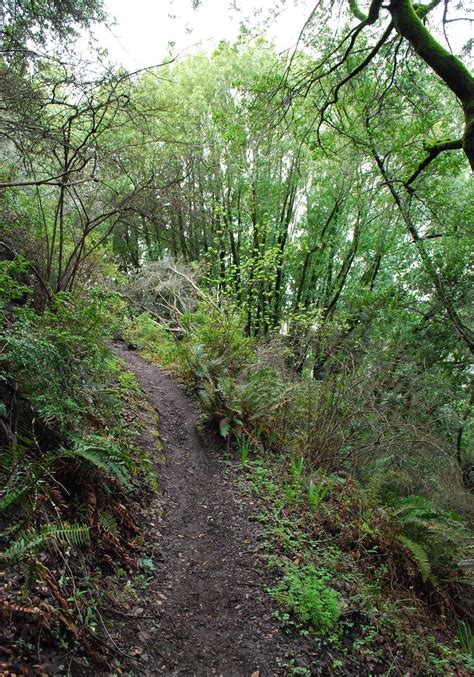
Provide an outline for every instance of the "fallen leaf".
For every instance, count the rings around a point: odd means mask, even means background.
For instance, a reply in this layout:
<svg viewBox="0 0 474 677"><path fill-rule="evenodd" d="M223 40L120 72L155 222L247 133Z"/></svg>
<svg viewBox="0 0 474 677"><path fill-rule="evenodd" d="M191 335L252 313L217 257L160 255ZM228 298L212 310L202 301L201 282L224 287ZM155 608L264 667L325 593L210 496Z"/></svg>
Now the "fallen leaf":
<svg viewBox="0 0 474 677"><path fill-rule="evenodd" d="M132 610L130 615L134 616L135 617L142 615L144 611L144 609L140 607L139 607Z"/></svg>

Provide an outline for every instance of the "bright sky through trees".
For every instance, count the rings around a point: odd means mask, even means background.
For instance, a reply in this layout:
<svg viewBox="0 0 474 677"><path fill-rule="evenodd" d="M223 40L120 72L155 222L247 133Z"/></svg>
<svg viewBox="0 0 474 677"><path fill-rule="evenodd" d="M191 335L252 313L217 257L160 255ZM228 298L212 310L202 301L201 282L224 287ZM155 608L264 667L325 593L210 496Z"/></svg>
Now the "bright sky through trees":
<svg viewBox="0 0 474 677"><path fill-rule="evenodd" d="M295 45L302 27L314 4L311 0L289 0L285 2L269 0L202 0L194 10L192 0L165 0L158 2L154 0L105 0L105 7L110 16L115 18L115 25L100 25L93 31L100 46L108 50L111 61L120 63L130 70L146 67L159 62L168 52L191 54L197 47L212 48L222 40L234 41L237 37L242 23L262 32L269 39L273 40L278 50L290 49ZM453 22L448 27L451 45L456 53L472 36L472 26L465 22Z"/></svg>
<svg viewBox="0 0 474 677"><path fill-rule="evenodd" d="M249 20L252 25L268 16L272 10L278 11L280 3L269 0L239 0L235 3L217 0L205 0L194 10L192 0L166 0L159 2L152 0L106 0L105 6L110 15L116 17L116 25L109 28L101 25L94 31L101 47L107 48L112 61L118 61L131 70L158 63L168 51L189 53L198 46L210 48L225 39L232 41L238 36L240 23ZM276 19L271 21L266 31L266 37L274 40L278 49L292 48L297 39L303 23L310 10L311 4L308 0L289 0Z"/></svg>

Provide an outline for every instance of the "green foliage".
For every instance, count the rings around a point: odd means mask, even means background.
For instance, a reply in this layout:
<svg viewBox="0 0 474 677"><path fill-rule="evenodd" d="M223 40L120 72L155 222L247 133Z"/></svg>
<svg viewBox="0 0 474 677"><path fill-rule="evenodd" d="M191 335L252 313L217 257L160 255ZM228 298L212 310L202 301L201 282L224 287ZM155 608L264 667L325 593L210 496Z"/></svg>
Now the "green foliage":
<svg viewBox="0 0 474 677"><path fill-rule="evenodd" d="M231 377L236 375L246 363L251 361L253 357L252 349L253 341L244 336L241 327L241 317L235 312L222 312L211 298L210 302L201 304L199 311L194 314L189 314L183 317L183 327L187 332L183 342L181 342L179 356L186 374L191 378L206 381L212 384L219 378Z"/></svg>
<svg viewBox="0 0 474 677"><path fill-rule="evenodd" d="M114 536L116 535L118 528L117 522L111 513L106 511L99 514L99 525L104 529Z"/></svg>
<svg viewBox="0 0 474 677"><path fill-rule="evenodd" d="M157 362L165 366L172 368L176 364L178 348L176 341L168 330L151 317L149 313L145 312L125 321L124 326L120 327L119 335L131 345L136 347L142 351L144 355Z"/></svg>
<svg viewBox="0 0 474 677"><path fill-rule="evenodd" d="M13 505L18 501L24 498L25 494L27 494L29 490L29 486L23 485L18 487L8 488L0 500L0 513L6 511L9 507Z"/></svg>
<svg viewBox="0 0 474 677"><path fill-rule="evenodd" d="M28 262L24 258L19 256L12 260L0 260L0 313L5 313L13 302L17 302L23 299L29 299L32 289L18 279L28 270Z"/></svg>
<svg viewBox="0 0 474 677"><path fill-rule="evenodd" d="M118 383L115 387L115 391L122 395L124 397L128 397L132 395L140 395L141 391L135 376L133 372L127 371L121 371L118 375Z"/></svg>
<svg viewBox="0 0 474 677"><path fill-rule="evenodd" d="M0 564L10 564L23 558L30 556L36 551L43 547L49 541L55 539L63 543L78 547L89 543L89 529L87 526L78 524L59 524L41 528L38 532L32 530L20 533L17 537L4 552L0 553Z"/></svg>
<svg viewBox="0 0 474 677"><path fill-rule="evenodd" d="M130 373L120 373L105 343L111 323L110 318L117 307L115 295L93 285L77 294L61 292L52 297L47 307L37 310L37 292L30 279L31 264L18 257L0 267L0 370L0 394L2 398L0 417L0 564L3 576L10 581L9 598L14 607L17 601L45 599L64 608L71 598L63 597L63 575L49 600L45 593L55 580L55 560L46 553L53 546L68 570L78 577L71 594L74 604L69 623L95 628L94 602L80 601L80 592L75 586L82 579L84 564L79 567L77 549L96 539L120 538L119 526L112 513L114 499L126 500L124 493L132 489L131 477L140 465L130 456L135 432L123 424L124 407L130 408L140 392ZM18 589L18 569L27 575L23 591ZM98 557L100 549L93 547L91 561ZM43 577L48 583L39 590Z"/></svg>
<svg viewBox="0 0 474 677"><path fill-rule="evenodd" d="M470 535L463 520L457 515L437 508L432 501L420 496L409 496L395 499L387 506L387 510L396 521L403 533L397 537L410 551L418 565L421 575L425 581L429 578L433 581L455 579L459 574L458 565L461 559L466 556L470 540Z"/></svg>
<svg viewBox="0 0 474 677"><path fill-rule="evenodd" d="M299 567L295 566L291 567L282 580L271 590L271 594L303 623L311 625L316 632L329 632L336 624L340 615L338 600L338 592L326 585L330 577L327 572L309 565Z"/></svg>
<svg viewBox="0 0 474 677"><path fill-rule="evenodd" d="M311 477L307 490L308 501L312 511L316 512L320 504L326 497L331 490L334 485L335 480L327 480L326 482L320 481L315 484L314 480Z"/></svg>
<svg viewBox="0 0 474 677"><path fill-rule="evenodd" d="M456 624L457 628L457 635L463 651L464 653L474 659L474 635L470 626L466 621L459 619Z"/></svg>
<svg viewBox="0 0 474 677"><path fill-rule="evenodd" d="M108 475L113 478L126 488L131 490L131 486L128 471L135 466L128 453L120 449L119 445L110 440L103 438L98 435L94 435L87 438L75 438L72 449L64 449L59 453L63 458L78 459L84 460L97 468L104 471Z"/></svg>
<svg viewBox="0 0 474 677"><path fill-rule="evenodd" d="M239 439L240 451L240 464L242 468L246 466L248 462L249 457L249 453L251 449L251 438L248 436L242 435Z"/></svg>
<svg viewBox="0 0 474 677"><path fill-rule="evenodd" d="M454 580L460 575L459 562L467 557L470 540L470 534L465 522L459 515L442 509L429 499L419 495L399 496L399 479L396 473L386 471L382 465L375 469L365 488L365 493L369 503L376 509L383 506L384 510L395 520L401 533L396 536L397 540L405 546L413 559L417 569L424 581L430 580L433 584L438 585L440 581Z"/></svg>
<svg viewBox="0 0 474 677"><path fill-rule="evenodd" d="M290 469L293 480L296 485L299 485L302 480L303 473L304 467L304 457L301 455L297 456L294 452L290 459Z"/></svg>
<svg viewBox="0 0 474 677"><path fill-rule="evenodd" d="M416 542L403 535L398 535L397 540L406 547L416 564L419 572L424 582L430 580L436 584L436 579L432 576L431 567L428 554L421 544Z"/></svg>
<svg viewBox="0 0 474 677"><path fill-rule="evenodd" d="M62 40L70 40L77 35L77 26L87 27L96 21L104 20L103 2L99 0L82 0L72 3L59 3L52 0L40 0L21 2L17 0L6 0L3 9L3 16L4 24L2 28L5 43L4 48L8 56L9 49L14 53L29 42L35 43L44 46L51 38L51 34Z"/></svg>
<svg viewBox="0 0 474 677"><path fill-rule="evenodd" d="M74 300L67 294L58 295L53 304L42 316L36 315L28 305L11 309L11 320L5 320L0 328L0 340L4 348L0 356L0 364L5 375L2 379L4 389L15 389L17 396L28 400L33 410L47 425L63 432L76 424L86 413L95 411L95 400L100 393L107 375L104 356L105 352L101 342L105 335L103 309L108 301L107 295L97 288ZM49 387L44 387L46 381Z"/></svg>
<svg viewBox="0 0 474 677"><path fill-rule="evenodd" d="M268 561L279 570L300 579L310 570L322 573L337 590L337 607L340 612L334 630L314 632L318 653L328 647L332 655L338 656L332 665L337 672L353 670L355 660L361 673L370 665L370 671L388 672L391 662L386 662L387 653L400 652L398 667L416 668L421 674L438 674L440 669L447 672L459 670L471 671L472 661L458 650L453 634L448 637L446 618L438 625L433 609L434 599L446 600L447 590L431 579L426 588L428 594L426 598L420 593L421 575L413 553L395 537L398 528L382 509L373 504L369 513L362 489L349 479L318 476L322 486L327 482L333 487L315 516L309 512L304 497L294 484L286 482L288 475L287 458L273 456L251 462L240 482L258 496L263 509L258 518L264 526L265 549L269 552ZM277 600L287 608L276 617L284 621L287 630L307 634L300 616L286 605L289 584L284 579L279 583L280 593ZM302 586L298 581L291 586L299 591ZM439 627L442 640L434 639ZM418 585L413 585L414 576L419 577ZM291 500L287 500L287 490L291 489Z"/></svg>

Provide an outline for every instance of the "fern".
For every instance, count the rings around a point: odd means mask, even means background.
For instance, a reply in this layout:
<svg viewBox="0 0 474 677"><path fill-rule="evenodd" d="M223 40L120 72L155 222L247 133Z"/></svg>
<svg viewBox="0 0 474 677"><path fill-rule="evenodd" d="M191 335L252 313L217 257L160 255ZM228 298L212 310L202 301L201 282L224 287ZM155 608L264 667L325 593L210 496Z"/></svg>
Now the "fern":
<svg viewBox="0 0 474 677"><path fill-rule="evenodd" d="M0 554L0 561L9 564L19 560L25 555L29 555L46 544L50 539L55 539L65 544L76 546L81 546L89 543L89 529L87 525L73 524L62 524L60 525L52 525L41 528L39 532L32 530L22 532L6 551Z"/></svg>
<svg viewBox="0 0 474 677"><path fill-rule="evenodd" d="M117 532L118 527L116 521L111 513L107 511L99 515L99 524L103 529L107 531L114 536Z"/></svg>
<svg viewBox="0 0 474 677"><path fill-rule="evenodd" d="M365 492L368 500L371 503L381 502L381 492L385 479L385 473L382 471L376 471L370 478L365 487Z"/></svg>
<svg viewBox="0 0 474 677"><path fill-rule="evenodd" d="M30 488L28 485L23 485L7 489L5 494L0 500L0 514L6 510L11 506L24 497L28 492Z"/></svg>
<svg viewBox="0 0 474 677"><path fill-rule="evenodd" d="M89 529L88 525L75 524L70 525L63 525L59 527L52 527L48 535L49 537L53 537L64 543L78 547L88 544L90 540Z"/></svg>
<svg viewBox="0 0 474 677"><path fill-rule="evenodd" d="M131 488L128 472L126 466L132 464L130 457L119 449L117 446L110 443L97 437L93 437L90 444L81 439L77 439L74 447L70 450L63 450L63 457L70 458L80 458L88 462L112 476L123 486L130 490Z"/></svg>
<svg viewBox="0 0 474 677"><path fill-rule="evenodd" d="M401 534L395 538L408 549L412 557L418 565L418 569L424 582L432 580L434 583L431 572L431 567L428 554L421 544L414 542L414 541Z"/></svg>
<svg viewBox="0 0 474 677"><path fill-rule="evenodd" d="M429 500L421 496L411 496L395 499L391 505L385 507L387 511L397 523L401 532L397 538L409 549L418 565L424 581L429 580L436 585L438 579L446 581L452 579L458 575L461 567L459 563L466 551L468 539L468 532L464 524L456 514L438 508Z"/></svg>

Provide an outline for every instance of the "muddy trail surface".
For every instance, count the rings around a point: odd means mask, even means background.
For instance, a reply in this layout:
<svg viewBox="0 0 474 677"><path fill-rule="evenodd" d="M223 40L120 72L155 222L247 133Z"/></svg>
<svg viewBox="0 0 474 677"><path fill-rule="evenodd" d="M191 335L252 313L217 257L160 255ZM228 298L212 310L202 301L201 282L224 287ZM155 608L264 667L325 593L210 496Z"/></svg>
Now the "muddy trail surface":
<svg viewBox="0 0 474 677"><path fill-rule="evenodd" d="M156 542L153 579L142 600L136 600L139 607L118 635L122 649L136 657L131 673L141 675L198 675L252 676L289 675L288 658L295 655L295 641L284 635L273 617L275 604L264 588L274 583L261 554L262 541L259 527L255 521L255 505L240 493L232 477L226 474L221 450L209 448L198 434L196 409L184 390L163 371L123 345L116 345L113 350L135 374L145 397L158 415L162 449L157 451L160 494L155 500L160 506L150 505L144 530L145 542ZM308 647L299 646L298 665L307 665L314 656L308 656ZM149 430L141 442L154 445Z"/></svg>

